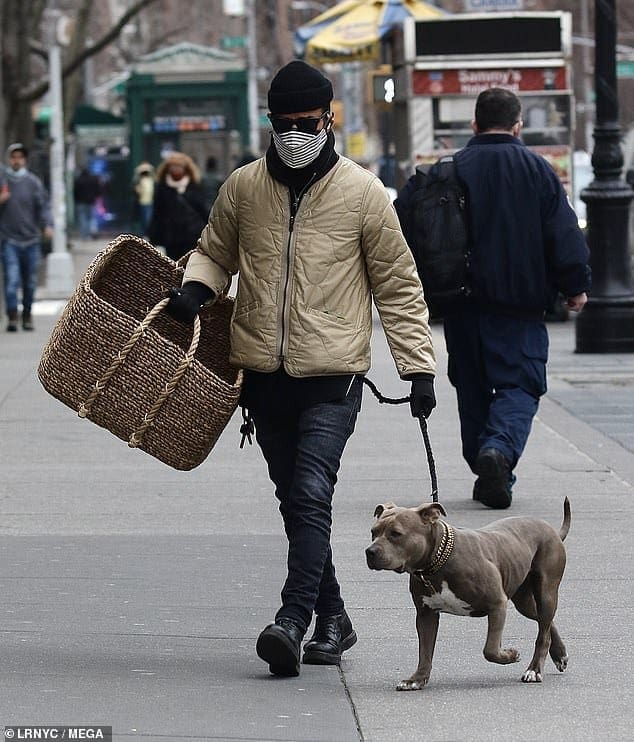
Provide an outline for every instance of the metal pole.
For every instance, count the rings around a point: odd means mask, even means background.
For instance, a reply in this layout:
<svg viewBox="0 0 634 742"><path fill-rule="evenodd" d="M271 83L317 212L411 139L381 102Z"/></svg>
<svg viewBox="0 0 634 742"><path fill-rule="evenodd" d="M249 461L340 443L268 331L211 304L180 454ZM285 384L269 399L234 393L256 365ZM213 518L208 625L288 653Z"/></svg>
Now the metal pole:
<svg viewBox="0 0 634 742"><path fill-rule="evenodd" d="M50 174L52 210L54 225L52 252L46 259L46 287L48 291L67 297L74 289L73 262L67 248L66 197L64 177L64 142L61 49L56 35L59 14L54 19L49 51L49 70L51 107L50 130L51 139L50 156Z"/></svg>
<svg viewBox="0 0 634 742"><path fill-rule="evenodd" d="M587 204L588 226L587 238L590 251L590 263L593 275L593 286L588 303L576 321L576 352L634 352L634 292L629 245L629 208L634 192L621 178L623 155L620 144L621 132L618 120L618 99L616 77L616 0L595 0L595 65L596 121L594 132L595 147L591 157L595 178L581 194L582 200Z"/></svg>
<svg viewBox="0 0 634 742"><path fill-rule="evenodd" d="M247 48L248 94L249 134L249 148L252 154L258 156L260 149L259 115L258 98L257 75L257 50L256 13L255 0L247 0L247 28L248 50Z"/></svg>

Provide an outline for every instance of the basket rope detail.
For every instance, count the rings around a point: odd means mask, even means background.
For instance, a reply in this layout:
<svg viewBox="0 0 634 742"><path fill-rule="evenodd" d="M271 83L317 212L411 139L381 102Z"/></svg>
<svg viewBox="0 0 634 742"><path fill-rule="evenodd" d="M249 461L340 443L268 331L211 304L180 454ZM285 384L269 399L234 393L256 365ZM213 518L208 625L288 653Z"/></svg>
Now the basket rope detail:
<svg viewBox="0 0 634 742"><path fill-rule="evenodd" d="M179 323L163 311L169 302L167 295L170 288L181 285L187 256L175 262L164 256L145 240L132 235L120 235L96 256L61 315L43 352L38 370L40 381L49 393L76 411L79 417L89 419L126 442L130 448L138 448L178 470L191 470L206 458L237 407L243 379L242 371L229 363L229 338L233 299L221 296L212 306L201 309L192 326Z"/></svg>
<svg viewBox="0 0 634 742"><path fill-rule="evenodd" d="M95 400L103 392L111 378L125 361L129 353L155 317L169 304L169 298L164 298L154 306L138 326L128 341L116 355L111 366L95 384L94 389L80 406L78 412L79 417L86 419ZM133 433L128 442L129 447L137 447L141 444L144 434L153 423L159 410L174 390L193 359L198 345L201 329L199 316L197 314L194 319L194 330L191 344L181 363L174 374L148 412L144 414L142 424Z"/></svg>

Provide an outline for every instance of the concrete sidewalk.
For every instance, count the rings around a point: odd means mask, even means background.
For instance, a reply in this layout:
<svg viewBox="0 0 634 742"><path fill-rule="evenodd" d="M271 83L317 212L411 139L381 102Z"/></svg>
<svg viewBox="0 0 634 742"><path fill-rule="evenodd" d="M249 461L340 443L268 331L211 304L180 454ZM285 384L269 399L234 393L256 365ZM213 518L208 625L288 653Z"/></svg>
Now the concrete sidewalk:
<svg viewBox="0 0 634 742"><path fill-rule="evenodd" d="M116 740L283 740L321 742L445 740L508 741L521 739L580 740L631 740L632 592L632 532L634 505L634 355L574 355L574 323L551 324L550 392L542 402L526 452L520 464L512 515L536 515L560 526L564 494L572 501L572 525L557 621L571 658L568 671L560 675L549 660L542 685L525 685L518 680L532 652L537 626L510 609L504 639L523 654L518 665L496 666L482 659L486 621L442 615L431 684L419 693L396 693L395 684L415 669L418 649L406 576L368 571L364 557L375 504L389 500L411 506L429 498L429 478L420 434L406 407L381 407L367 392L356 431L346 452L335 497L334 553L345 598L360 640L345 656L341 668L305 666L297 679L273 678L255 654L255 638L277 609L285 568L285 538L264 463L256 447L239 450L239 419L235 417L207 461L190 473L175 472L87 421L46 394L35 377L38 359L63 303L49 298L38 303L35 332L0 335L0 591L0 724L112 724ZM498 515L471 501L472 476L461 459L455 397L445 377L446 361L441 329L434 326L439 359L438 406L429 424L439 478L440 498L455 526L480 527ZM380 329L375 334L372 379L388 396L404 396L409 388L398 380ZM76 250L77 273L85 269L91 253Z"/></svg>

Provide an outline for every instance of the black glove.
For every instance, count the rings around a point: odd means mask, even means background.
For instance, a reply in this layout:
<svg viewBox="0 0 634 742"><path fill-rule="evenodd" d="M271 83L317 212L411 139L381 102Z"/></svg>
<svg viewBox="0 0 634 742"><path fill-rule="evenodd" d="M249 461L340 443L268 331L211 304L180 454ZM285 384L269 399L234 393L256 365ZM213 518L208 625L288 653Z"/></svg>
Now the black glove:
<svg viewBox="0 0 634 742"><path fill-rule="evenodd" d="M185 323L192 323L200 308L204 303L214 296L214 292L207 286L197 281L192 281L184 284L180 289L176 288L171 288L168 293L170 300L166 307L168 314L178 321Z"/></svg>
<svg viewBox="0 0 634 742"><path fill-rule="evenodd" d="M434 377L430 374L417 374L411 381L410 407L412 416L418 418L421 414L427 419L436 405L436 400L434 390Z"/></svg>

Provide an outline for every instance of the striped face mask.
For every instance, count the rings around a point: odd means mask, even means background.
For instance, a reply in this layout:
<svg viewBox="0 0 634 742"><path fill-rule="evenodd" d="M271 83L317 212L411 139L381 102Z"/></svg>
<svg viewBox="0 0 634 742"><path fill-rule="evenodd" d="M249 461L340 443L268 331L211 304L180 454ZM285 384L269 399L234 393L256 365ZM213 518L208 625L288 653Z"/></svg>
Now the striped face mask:
<svg viewBox="0 0 634 742"><path fill-rule="evenodd" d="M277 134L274 130L272 135L276 150L281 160L289 167L293 169L299 169L307 166L317 158L327 141L327 127L315 134L311 134L296 130Z"/></svg>

